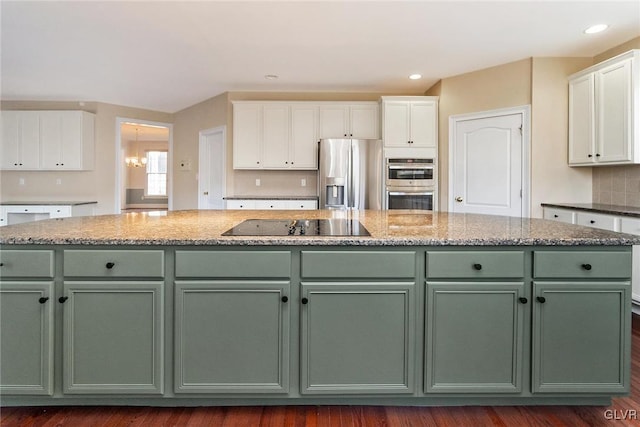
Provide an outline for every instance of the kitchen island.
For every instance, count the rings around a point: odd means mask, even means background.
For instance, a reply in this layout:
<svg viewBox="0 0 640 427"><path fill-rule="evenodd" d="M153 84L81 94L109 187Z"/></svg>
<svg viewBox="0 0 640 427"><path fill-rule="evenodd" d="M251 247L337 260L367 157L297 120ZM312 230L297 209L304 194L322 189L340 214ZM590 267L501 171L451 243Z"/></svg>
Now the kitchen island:
<svg viewBox="0 0 640 427"><path fill-rule="evenodd" d="M0 228L0 277L1 331L0 398L2 405L132 405L373 404L396 405L557 404L607 405L612 397L630 392L631 289L631 245L640 243L639 237L544 220L413 211L183 211L66 218ZM359 221L370 236L222 236L245 219L327 220Z"/></svg>

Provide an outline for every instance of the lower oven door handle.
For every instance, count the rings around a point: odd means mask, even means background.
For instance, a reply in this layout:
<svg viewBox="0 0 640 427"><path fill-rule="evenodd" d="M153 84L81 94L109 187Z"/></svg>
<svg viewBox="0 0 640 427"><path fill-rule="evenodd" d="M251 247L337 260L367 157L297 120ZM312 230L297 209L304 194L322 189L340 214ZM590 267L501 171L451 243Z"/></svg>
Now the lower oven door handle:
<svg viewBox="0 0 640 427"><path fill-rule="evenodd" d="M388 169L395 170L409 170L413 169L422 170L429 170L434 168L435 167L431 165L425 166L419 165L407 166L403 166L387 165Z"/></svg>
<svg viewBox="0 0 640 427"><path fill-rule="evenodd" d="M390 196L394 196L413 195L431 195L434 193L430 191L426 192L417 192L401 191L403 192L397 191L389 191L387 192Z"/></svg>

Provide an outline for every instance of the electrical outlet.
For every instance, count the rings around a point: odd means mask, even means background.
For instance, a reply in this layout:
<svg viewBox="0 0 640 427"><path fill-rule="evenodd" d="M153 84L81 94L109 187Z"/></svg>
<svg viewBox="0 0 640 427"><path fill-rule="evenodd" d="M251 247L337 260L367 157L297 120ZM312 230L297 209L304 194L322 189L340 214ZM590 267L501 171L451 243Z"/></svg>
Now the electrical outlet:
<svg viewBox="0 0 640 427"><path fill-rule="evenodd" d="M260 186L261 185L261 181L258 177L256 180L255 178L255 184L256 186Z"/></svg>
<svg viewBox="0 0 640 427"><path fill-rule="evenodd" d="M25 185L25 179L21 177L19 179L19 185Z"/></svg>
<svg viewBox="0 0 640 427"><path fill-rule="evenodd" d="M61 185L62 183L62 182L61 178L57 178L56 181L56 185Z"/></svg>
<svg viewBox="0 0 640 427"><path fill-rule="evenodd" d="M301 186L304 187L306 186L306 179L302 178L301 181Z"/></svg>

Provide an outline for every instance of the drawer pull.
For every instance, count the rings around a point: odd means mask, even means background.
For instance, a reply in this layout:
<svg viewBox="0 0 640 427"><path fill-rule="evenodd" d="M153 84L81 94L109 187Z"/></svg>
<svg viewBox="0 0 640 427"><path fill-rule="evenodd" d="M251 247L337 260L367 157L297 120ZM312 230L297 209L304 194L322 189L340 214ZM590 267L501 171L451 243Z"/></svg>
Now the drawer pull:
<svg viewBox="0 0 640 427"><path fill-rule="evenodd" d="M473 264L473 268L478 271L482 269L482 265L478 263L474 263L476 264Z"/></svg>
<svg viewBox="0 0 640 427"><path fill-rule="evenodd" d="M546 302L546 298L541 296L537 296L539 297L536 297L536 300L540 303L544 303Z"/></svg>
<svg viewBox="0 0 640 427"><path fill-rule="evenodd" d="M592 265L587 263L588 264L582 264L581 267L585 270L590 270L592 269Z"/></svg>
<svg viewBox="0 0 640 427"><path fill-rule="evenodd" d="M555 219L556 218L560 217L556 214L553 215Z"/></svg>
<svg viewBox="0 0 640 427"><path fill-rule="evenodd" d="M68 297L64 296L61 297L57 300L61 303L65 303L68 299Z"/></svg>
<svg viewBox="0 0 640 427"><path fill-rule="evenodd" d="M281 301L284 303L288 302L288 297L286 296L282 296Z"/></svg>
<svg viewBox="0 0 640 427"><path fill-rule="evenodd" d="M528 301L529 300L525 297L521 297L517 299L519 300L518 301L522 304L526 304Z"/></svg>
<svg viewBox="0 0 640 427"><path fill-rule="evenodd" d="M591 225L592 224L595 224L597 222L594 220L590 220Z"/></svg>
<svg viewBox="0 0 640 427"><path fill-rule="evenodd" d="M4 263L0 262L0 267L4 266Z"/></svg>
<svg viewBox="0 0 640 427"><path fill-rule="evenodd" d="M115 265L116 264L112 262L108 262L107 264L106 262L106 268L108 269L112 269Z"/></svg>
<svg viewBox="0 0 640 427"><path fill-rule="evenodd" d="M306 304L308 303L308 299L306 298L302 298L301 301L302 304Z"/></svg>
<svg viewBox="0 0 640 427"><path fill-rule="evenodd" d="M40 297L38 301L39 301L40 304L43 304L49 300L49 297Z"/></svg>

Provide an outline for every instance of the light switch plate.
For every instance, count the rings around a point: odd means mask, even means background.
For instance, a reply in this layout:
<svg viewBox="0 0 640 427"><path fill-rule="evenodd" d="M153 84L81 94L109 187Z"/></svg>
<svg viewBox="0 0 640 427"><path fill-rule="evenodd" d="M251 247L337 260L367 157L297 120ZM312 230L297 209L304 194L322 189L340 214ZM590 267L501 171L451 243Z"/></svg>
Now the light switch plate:
<svg viewBox="0 0 640 427"><path fill-rule="evenodd" d="M255 178L255 184L256 186L260 186L261 185L261 181L258 177L256 180Z"/></svg>

